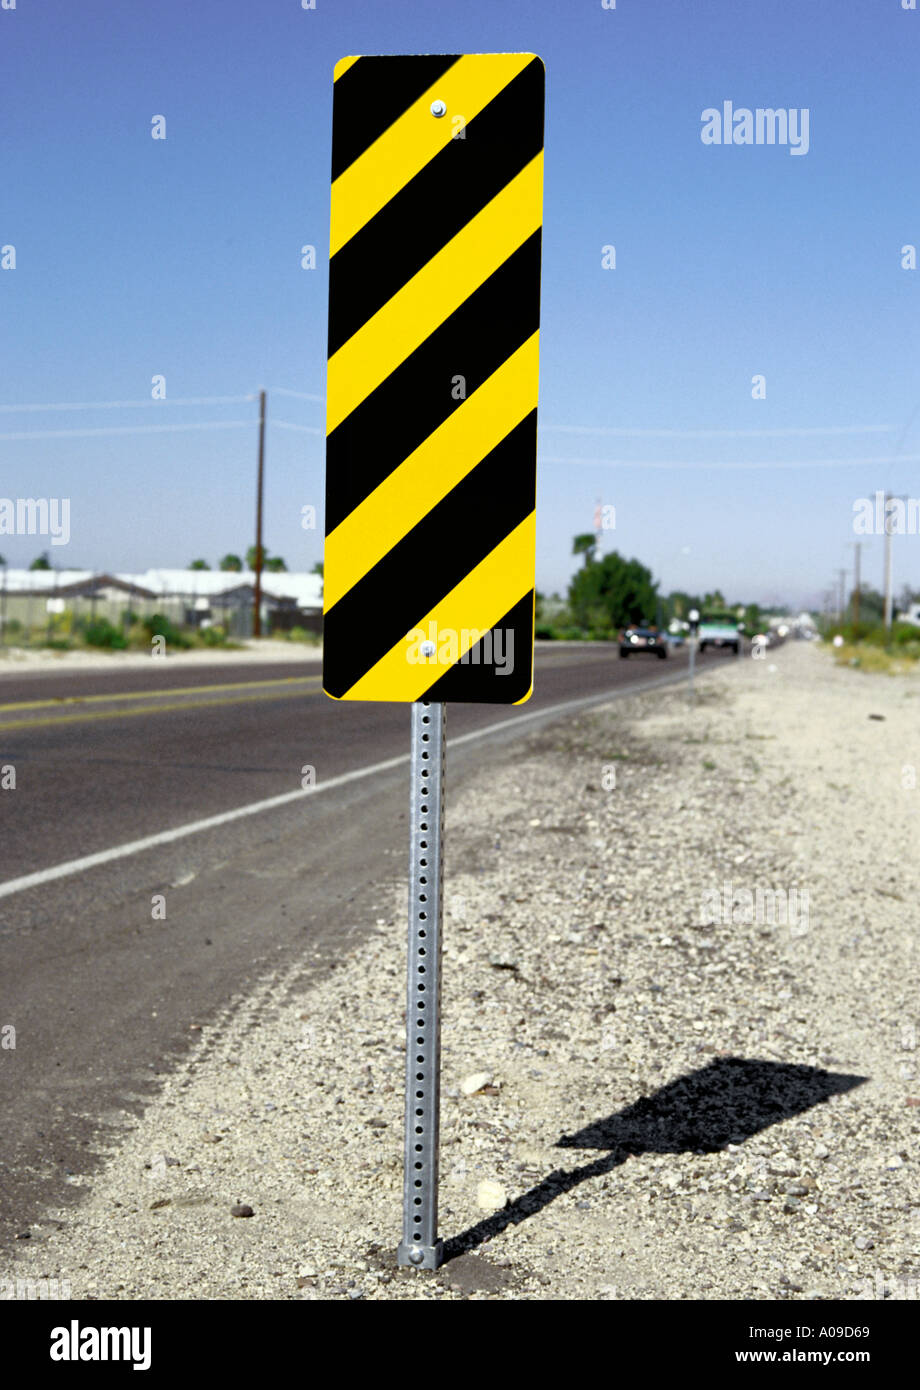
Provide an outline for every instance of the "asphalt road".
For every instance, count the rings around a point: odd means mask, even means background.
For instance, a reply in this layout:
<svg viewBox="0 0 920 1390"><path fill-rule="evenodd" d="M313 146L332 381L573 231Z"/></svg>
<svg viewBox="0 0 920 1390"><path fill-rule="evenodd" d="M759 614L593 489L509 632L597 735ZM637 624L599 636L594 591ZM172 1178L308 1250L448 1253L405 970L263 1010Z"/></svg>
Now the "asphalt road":
<svg viewBox="0 0 920 1390"><path fill-rule="evenodd" d="M16 769L16 789L0 791L0 1024L16 1027L16 1049L0 1049L0 1103L4 1119L0 1198L0 1244L23 1234L46 1208L77 1200L79 1176L93 1172L103 1147L155 1089L159 1077L229 1001L268 972L302 959L305 984L375 920L382 891L405 882L409 710L403 706L333 703L320 690L319 667L305 663L171 668L168 661L151 662L150 669L0 675L0 763ZM555 708L686 675L687 654L619 661L614 649L574 645L538 649L534 697L521 708L451 705L448 710L448 796L466 778L486 776L491 761L509 756L515 737L571 710ZM279 796L280 804L123 854L119 848ZM115 851L105 862L50 877L48 870ZM315 792L298 796L305 765L315 769ZM730 656L706 654L700 665L730 661ZM153 915L158 897L165 899L165 919Z"/></svg>

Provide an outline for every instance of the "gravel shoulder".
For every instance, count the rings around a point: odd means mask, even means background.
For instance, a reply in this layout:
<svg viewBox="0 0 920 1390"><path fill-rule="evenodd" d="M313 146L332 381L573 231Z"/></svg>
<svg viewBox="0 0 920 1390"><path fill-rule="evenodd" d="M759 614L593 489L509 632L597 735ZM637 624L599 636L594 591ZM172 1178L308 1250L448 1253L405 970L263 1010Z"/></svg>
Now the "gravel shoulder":
<svg viewBox="0 0 920 1390"><path fill-rule="evenodd" d="M693 709L683 689L645 693L555 724L504 752L448 804L446 835L441 1230L454 1257L434 1276L394 1267L400 1229L406 880L382 886L391 908L333 970L273 978L202 1029L199 1049L172 1074L141 1120L108 1116L124 1132L78 1209L51 1213L22 1240L7 1278L65 1280L77 1299L844 1299L920 1297L920 1193L917 1185L920 758L920 681L836 669L827 653L800 642L763 661L732 661L700 678ZM462 1084L478 1072L481 1086L470 1096ZM230 1215L238 1202L253 1208L249 1219Z"/></svg>

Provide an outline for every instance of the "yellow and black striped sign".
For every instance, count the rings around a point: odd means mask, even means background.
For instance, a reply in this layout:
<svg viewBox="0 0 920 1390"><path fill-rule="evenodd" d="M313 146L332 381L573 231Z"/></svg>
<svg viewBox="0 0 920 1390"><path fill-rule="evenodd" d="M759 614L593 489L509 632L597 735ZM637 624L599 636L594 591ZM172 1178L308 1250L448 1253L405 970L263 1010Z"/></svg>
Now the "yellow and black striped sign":
<svg viewBox="0 0 920 1390"><path fill-rule="evenodd" d="M335 66L330 271L323 686L334 699L520 703L531 694L533 665L535 485L543 146L544 68L532 54L347 57Z"/></svg>

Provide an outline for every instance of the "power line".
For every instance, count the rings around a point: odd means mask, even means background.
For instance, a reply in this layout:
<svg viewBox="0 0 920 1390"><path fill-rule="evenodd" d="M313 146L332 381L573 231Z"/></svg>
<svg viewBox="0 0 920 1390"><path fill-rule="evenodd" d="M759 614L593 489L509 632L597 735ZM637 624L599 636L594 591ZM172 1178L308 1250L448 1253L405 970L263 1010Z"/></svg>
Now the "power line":
<svg viewBox="0 0 920 1390"><path fill-rule="evenodd" d="M724 463L709 461L648 461L625 459L587 459L552 456L540 456L541 464L553 464L570 466L691 470L751 470L863 467L894 463L920 462L920 454L863 458L785 461L731 462Z"/></svg>
<svg viewBox="0 0 920 1390"><path fill-rule="evenodd" d="M894 427L890 425L803 427L792 427L769 429L725 429L711 428L689 429L615 427L544 424L540 423L540 430L580 435L597 435L611 437L733 438L779 436L793 437L825 435L844 435L874 433L893 433Z"/></svg>
<svg viewBox="0 0 920 1390"><path fill-rule="evenodd" d="M310 393L306 393L286 388L276 387L270 389L270 393L283 395L317 403L323 403L325 398L323 396Z"/></svg>
<svg viewBox="0 0 920 1390"><path fill-rule="evenodd" d="M0 413L14 413L150 407L162 407L168 405L211 405L248 402L257 399L253 393L247 395L181 398L165 398L161 400L148 399L124 401L37 403L0 405Z"/></svg>
<svg viewBox="0 0 920 1390"><path fill-rule="evenodd" d="M79 429L46 430L11 432L0 434L0 441L18 441L36 439L93 437L104 436L146 434L164 432L180 432L200 430L215 430L241 428L252 428L254 422L250 420L224 422L207 422L186 424L106 427Z"/></svg>
<svg viewBox="0 0 920 1390"><path fill-rule="evenodd" d="M311 434L317 436L323 436L325 431L317 427L304 426L276 419L272 419L271 423L273 427Z"/></svg>

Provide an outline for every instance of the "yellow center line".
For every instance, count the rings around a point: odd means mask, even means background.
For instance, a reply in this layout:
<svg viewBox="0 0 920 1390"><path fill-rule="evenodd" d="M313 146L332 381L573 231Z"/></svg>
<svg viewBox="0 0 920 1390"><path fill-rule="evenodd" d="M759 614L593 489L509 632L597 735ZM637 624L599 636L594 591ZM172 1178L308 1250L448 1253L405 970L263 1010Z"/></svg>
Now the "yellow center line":
<svg viewBox="0 0 920 1390"><path fill-rule="evenodd" d="M65 705L76 703L84 704L105 702L114 703L124 700L151 699L208 693L216 690L225 691L242 690L292 684L315 682L320 680L319 674L309 676L278 678L267 681L255 681L228 683L215 683L203 686L89 695L85 696L64 696L51 699L0 704L0 712L47 708L60 708Z"/></svg>
<svg viewBox="0 0 920 1390"><path fill-rule="evenodd" d="M99 711L76 714L62 714L57 717L0 721L0 732L13 729L27 729L91 721L120 719L148 715L153 715L180 710L191 711L207 708L259 701L273 701L292 697L297 692L285 690L264 694L240 695L217 699L137 707L125 710ZM322 694L321 689L303 691L305 695ZM315 681L319 682L320 678L316 676Z"/></svg>

